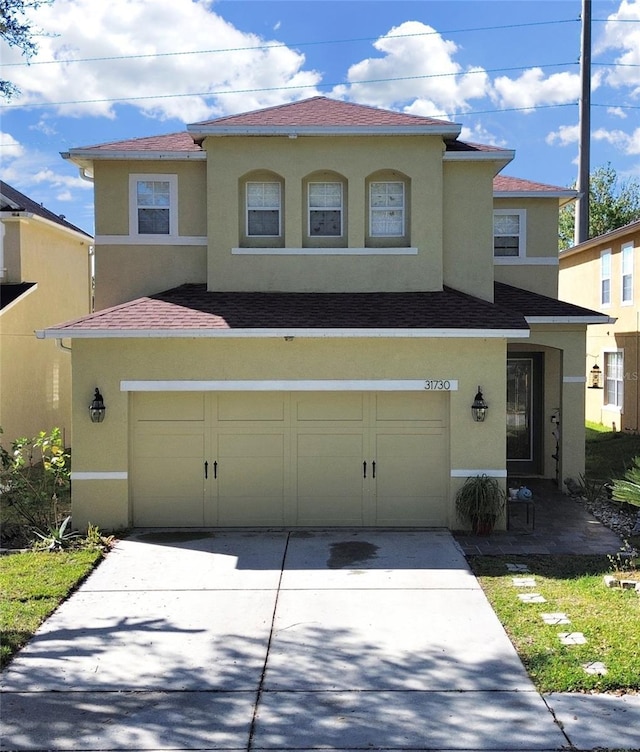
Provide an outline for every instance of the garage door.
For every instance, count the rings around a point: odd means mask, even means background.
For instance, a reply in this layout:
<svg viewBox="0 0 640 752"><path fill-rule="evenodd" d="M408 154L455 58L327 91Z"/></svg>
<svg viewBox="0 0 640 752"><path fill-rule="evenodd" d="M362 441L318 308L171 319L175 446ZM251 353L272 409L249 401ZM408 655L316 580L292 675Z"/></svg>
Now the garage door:
<svg viewBox="0 0 640 752"><path fill-rule="evenodd" d="M204 393L135 393L133 403L131 475L134 525L151 526L447 526L447 431L448 395L413 392L240 392Z"/></svg>

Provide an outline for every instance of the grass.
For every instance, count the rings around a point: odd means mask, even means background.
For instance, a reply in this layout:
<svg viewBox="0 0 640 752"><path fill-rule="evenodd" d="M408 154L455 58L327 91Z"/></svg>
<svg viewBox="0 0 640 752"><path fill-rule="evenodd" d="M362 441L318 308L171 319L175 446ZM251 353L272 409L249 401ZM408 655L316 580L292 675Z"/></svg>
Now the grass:
<svg viewBox="0 0 640 752"><path fill-rule="evenodd" d="M611 563L607 556L530 556L469 557L469 562L494 610L504 627L537 689L542 692L640 691L640 654L637 650L638 625L640 621L640 599L634 591L605 588L602 576L611 573ZM587 640L586 644L567 646L561 644L557 635L562 632L582 632ZM540 614L564 612L570 620L570 624L546 625ZM602 662L607 668L607 675L590 675L584 671L583 664ZM547 600L543 603L522 603L517 595L524 592L537 592ZM521 576L535 577L536 588L514 587L513 578ZM523 574L508 572L506 562L528 565L530 573Z"/></svg>
<svg viewBox="0 0 640 752"><path fill-rule="evenodd" d="M614 432L599 424L586 422L586 476L590 478L608 479L621 478L631 465L633 458L640 455L640 435L620 432Z"/></svg>
<svg viewBox="0 0 640 752"><path fill-rule="evenodd" d="M4 667L12 657L31 637L38 627L77 586L91 571L102 556L102 551L86 549L56 552L27 552L0 557L0 668Z"/></svg>

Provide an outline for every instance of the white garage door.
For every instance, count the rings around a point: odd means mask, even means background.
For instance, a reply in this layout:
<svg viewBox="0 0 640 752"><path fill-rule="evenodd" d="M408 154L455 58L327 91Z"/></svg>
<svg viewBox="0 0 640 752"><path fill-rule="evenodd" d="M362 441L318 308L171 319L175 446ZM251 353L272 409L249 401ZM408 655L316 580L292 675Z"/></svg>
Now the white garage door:
<svg viewBox="0 0 640 752"><path fill-rule="evenodd" d="M238 392L206 393L138 393L134 396L131 470L134 525L145 526L447 526L447 422L448 394L410 392Z"/></svg>

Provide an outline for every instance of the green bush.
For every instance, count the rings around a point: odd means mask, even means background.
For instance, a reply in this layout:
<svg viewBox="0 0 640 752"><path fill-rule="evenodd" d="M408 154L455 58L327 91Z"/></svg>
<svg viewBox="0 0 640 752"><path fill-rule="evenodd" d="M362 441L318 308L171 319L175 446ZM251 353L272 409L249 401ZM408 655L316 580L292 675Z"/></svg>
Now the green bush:
<svg viewBox="0 0 640 752"><path fill-rule="evenodd" d="M615 479L613 483L613 498L617 501L623 502L640 508L640 455L634 458L631 468L627 470L623 479Z"/></svg>

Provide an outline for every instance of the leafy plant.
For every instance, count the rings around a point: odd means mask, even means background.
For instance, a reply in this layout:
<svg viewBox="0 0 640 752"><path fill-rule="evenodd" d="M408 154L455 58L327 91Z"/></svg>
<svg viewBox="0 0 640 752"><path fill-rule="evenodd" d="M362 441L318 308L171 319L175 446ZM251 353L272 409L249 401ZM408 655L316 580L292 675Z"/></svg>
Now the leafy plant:
<svg viewBox="0 0 640 752"><path fill-rule="evenodd" d="M81 537L79 533L71 530L66 531L71 521L70 515L63 520L61 524L49 528L46 532L36 529L33 531L39 540L35 545L36 550L44 548L49 551L60 550L70 547L73 544Z"/></svg>
<svg viewBox="0 0 640 752"><path fill-rule="evenodd" d="M61 526L58 504L61 495L67 493L70 485L70 454L65 450L60 430L55 428L49 433L41 430L38 435L29 439L25 437L19 438L12 442L11 452L0 446L0 496L3 505L10 508L31 527L42 532Z"/></svg>
<svg viewBox="0 0 640 752"><path fill-rule="evenodd" d="M580 494L589 502L593 503L601 499L601 498L607 498L610 487L610 483L605 479L590 478L582 474L580 476Z"/></svg>
<svg viewBox="0 0 640 752"><path fill-rule="evenodd" d="M632 466L627 471L623 479L614 479L613 484L613 498L617 501L623 502L640 508L640 455L634 458Z"/></svg>
<svg viewBox="0 0 640 752"><path fill-rule="evenodd" d="M506 494L496 479L484 474L468 478L456 494L456 508L459 518L469 522L475 532L490 532L498 519L504 511L506 504Z"/></svg>
<svg viewBox="0 0 640 752"><path fill-rule="evenodd" d="M115 541L114 535L104 535L101 531L98 526L89 523L86 536L82 542L89 548L95 548L104 551L109 550L114 545Z"/></svg>

